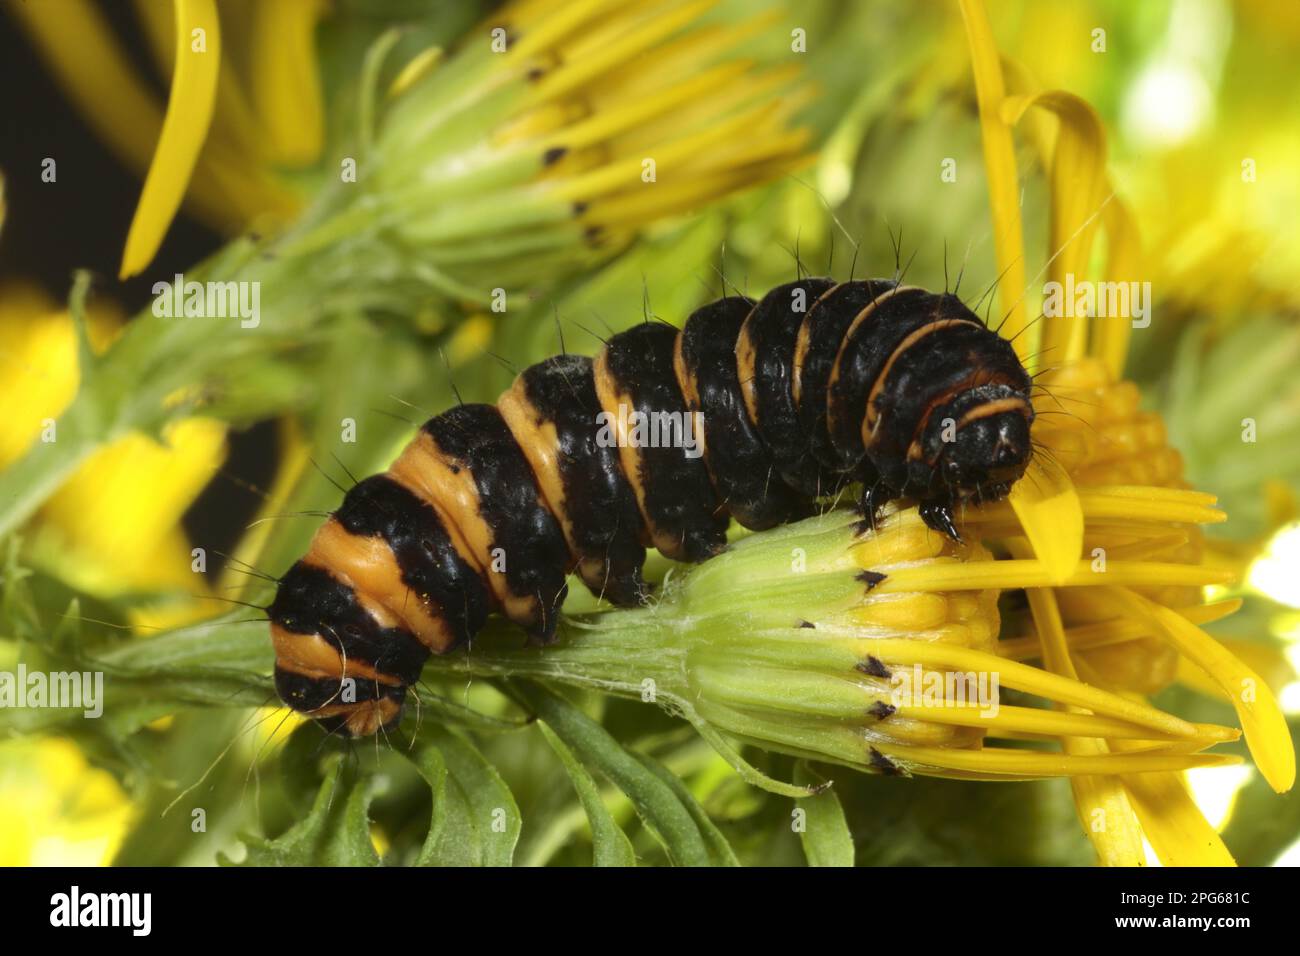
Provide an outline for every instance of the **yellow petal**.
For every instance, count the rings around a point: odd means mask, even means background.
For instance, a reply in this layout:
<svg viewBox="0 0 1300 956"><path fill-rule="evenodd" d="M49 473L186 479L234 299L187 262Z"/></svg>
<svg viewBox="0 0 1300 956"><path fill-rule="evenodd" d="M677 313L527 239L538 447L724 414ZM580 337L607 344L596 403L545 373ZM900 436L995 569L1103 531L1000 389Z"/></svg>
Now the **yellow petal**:
<svg viewBox="0 0 1300 956"><path fill-rule="evenodd" d="M1122 779L1143 830L1161 862L1166 866L1236 866L1234 859L1192 798L1181 776L1173 773L1153 773L1138 775L1126 775Z"/></svg>
<svg viewBox="0 0 1300 956"><path fill-rule="evenodd" d="M1145 621L1137 621L1122 617L1113 617L1069 628L1065 632L1071 651L1087 650L1126 642L1151 636L1151 628ZM1172 608L1179 614L1198 624L1210 623L1235 613L1245 603L1240 599L1231 599L1205 605L1192 605ZM998 642L997 654L1014 660L1025 660L1041 656L1040 638L1035 634L1027 636L1005 637ZM1213 681L1196 667L1195 672L1209 685ZM1192 678L1185 681L1200 689L1204 686ZM1219 694L1217 684L1210 693ZM1185 679L1180 667L1179 680Z"/></svg>
<svg viewBox="0 0 1300 956"><path fill-rule="evenodd" d="M1050 256L1048 272L1051 279L1064 284L1068 274L1079 280L1086 279L1092 243L1108 198L1105 173L1106 141L1100 117L1085 100L1063 91L1051 90L1027 96L1015 96L1003 101L1001 117L1013 126L1033 106L1049 111L1059 119L1059 129L1052 157L1050 176ZM1084 351L1087 316L1046 317L1040 340L1045 364L1054 365L1080 357Z"/></svg>
<svg viewBox="0 0 1300 956"><path fill-rule="evenodd" d="M1126 589L1108 587L1107 594L1131 612L1150 619L1181 653L1212 676L1231 700L1244 730L1248 746L1258 768L1273 789L1279 793L1289 791L1295 780L1295 750L1285 718L1271 690L1258 675L1207 634L1176 613Z"/></svg>
<svg viewBox="0 0 1300 956"><path fill-rule="evenodd" d="M1133 281L1142 274L1141 255L1141 241L1133 215L1125 203L1116 196L1106 205L1103 215L1103 226L1107 236L1108 258L1106 273L1109 282ZM1125 316L1093 319L1095 333L1090 344L1090 353L1102 361L1116 381L1121 377L1125 365L1132 328L1132 320Z"/></svg>
<svg viewBox="0 0 1300 956"><path fill-rule="evenodd" d="M1227 585L1236 577L1230 570L1173 562L1136 562L1108 561L1104 573L1087 560L1077 561L1069 574L1062 577L1054 573L1041 561L1014 559L970 563L951 558L941 558L888 571L885 580L872 589L874 594L891 594L910 591L963 591L967 590L1060 587L1081 588L1085 590L1082 600L1087 600L1087 590L1103 584L1146 587Z"/></svg>
<svg viewBox="0 0 1300 956"><path fill-rule="evenodd" d="M482 357L491 344L494 325L486 315L480 313L469 317L462 321L448 339L445 352L449 365L454 369L474 359Z"/></svg>
<svg viewBox="0 0 1300 956"><path fill-rule="evenodd" d="M1106 866L1141 866L1144 861L1141 828L1121 782L1111 776L1081 776L1072 779L1071 784L1080 821L1097 854L1100 864ZM1041 643L1043 661L1050 671L1063 677L1077 679L1055 593L1048 589L1030 589L1026 593ZM1111 752L1109 743L1098 736L1090 739L1066 737L1062 741L1062 748L1069 754L1095 756Z"/></svg>
<svg viewBox="0 0 1300 956"><path fill-rule="evenodd" d="M1237 765L1241 758L1224 754L1135 753L1101 753L1093 755L1078 755L993 747L974 750L886 745L880 744L877 749L889 756L899 758L906 764L978 774L982 776L1028 779L1062 776L1144 773Z"/></svg>
<svg viewBox="0 0 1300 956"><path fill-rule="evenodd" d="M1009 500L1038 558L1047 570L1054 583L1063 583L1075 569L1082 552L1084 521L1079 497L1066 471L1054 459L1038 453L1031 460L1024 476L1013 486Z"/></svg>
<svg viewBox="0 0 1300 956"><path fill-rule="evenodd" d="M0 866L107 866L129 830L135 812L131 800L109 772L93 767L73 739L28 737L5 740L0 746L0 804L7 810L0 818Z"/></svg>
<svg viewBox="0 0 1300 956"><path fill-rule="evenodd" d="M1262 677L1269 687L1283 687L1295 680L1297 675L1280 646L1255 639L1223 637L1219 641L1223 647ZM1183 657L1179 660L1178 681L1202 693L1220 699L1229 699L1215 679L1200 667ZM1193 623L1202 624L1207 622L1185 614ZM1239 600L1235 604L1244 603Z"/></svg>
<svg viewBox="0 0 1300 956"><path fill-rule="evenodd" d="M1144 703L1034 667L999 658L984 652L941 642L930 643L892 638L873 639L868 642L874 654L887 664L920 664L931 668L957 671L998 672L1002 686L1024 691L1049 701L1081 707L1096 714L1107 715L1157 730L1162 734L1184 738L1204 737L1195 725Z"/></svg>
<svg viewBox="0 0 1300 956"><path fill-rule="evenodd" d="M1114 867L1133 867L1145 865L1145 855L1142 842L1143 830L1122 779L1141 779L1156 773L1123 778L1111 776L1083 776L1071 778L1071 782L1080 821L1097 854L1099 865ZM1102 753L1107 752L1103 741L1086 741Z"/></svg>
<svg viewBox="0 0 1300 956"><path fill-rule="evenodd" d="M251 49L251 84L254 102L272 149L274 158L284 165L298 167L315 162L322 148L324 135L324 109L315 48L315 28L325 9L323 0L294 0L290 2L258 2L255 7Z"/></svg>
<svg viewBox="0 0 1300 956"><path fill-rule="evenodd" d="M0 288L0 407L7 411L0 423L0 469L20 458L47 426L47 422L57 419L74 397L80 381L77 334L72 318L36 287L12 283ZM118 306L106 298L91 299L86 312L86 331L93 351L102 352L120 330L125 317Z"/></svg>
<svg viewBox="0 0 1300 956"><path fill-rule="evenodd" d="M990 715L985 708L975 705L955 705L950 700L937 704L897 705L897 715L940 724L985 728L992 732L1005 731L1015 739L1046 737L1059 737L1069 740L1066 749L1083 738L1111 738L1150 741L1160 735L1152 729L1114 718L1098 716L1079 710L1055 710L999 704L996 715ZM1236 730L1205 725L1206 737L1213 740L1233 738ZM1168 738L1169 742L1183 742L1183 738Z"/></svg>
<svg viewBox="0 0 1300 956"><path fill-rule="evenodd" d="M1026 312L1023 296L1025 270L1019 182L1011 128L1001 116L1005 88L1000 57L982 0L959 0L970 51L979 110L984 157L999 278L998 283L1000 307L1008 313L1002 328L1023 361L1034 351L1030 336L1020 335L1026 325Z"/></svg>
<svg viewBox="0 0 1300 956"><path fill-rule="evenodd" d="M221 466L226 453L226 424L213 419L194 418L177 421L163 430L164 443L140 433L131 433L93 453L42 507L31 531L31 550L43 564L80 589L103 596L165 588L192 591L199 579L186 562L169 561L164 569L156 562L161 547L174 556L182 549L165 543L175 541L181 516Z"/></svg>
<svg viewBox="0 0 1300 956"><path fill-rule="evenodd" d="M747 110L711 126L659 146L654 155L659 181L671 183L675 177L694 176L702 172L712 172L766 159L772 155L795 154L801 149L807 135L807 130L795 130L776 140L762 137L752 140L747 138L768 114L779 111L781 103L769 103ZM628 187L640 188L645 156L638 154L615 159L590 172L572 178L556 181L552 189L558 197L567 201L588 201Z"/></svg>
<svg viewBox="0 0 1300 956"><path fill-rule="evenodd" d="M601 143L629 129L640 128L651 118L667 114L676 116L679 109L702 97L709 97L729 84L738 82L749 66L748 60L734 60L691 76L684 81L661 90L657 89L621 105L619 109L594 113L590 116L557 131L541 144L541 148L556 148L581 149Z"/></svg>
<svg viewBox="0 0 1300 956"><path fill-rule="evenodd" d="M510 46L507 57L515 62L541 54L588 21L612 7L621 6L623 0L574 0L568 4L548 6L535 28L530 24L523 32L523 36Z"/></svg>
<svg viewBox="0 0 1300 956"><path fill-rule="evenodd" d="M7 4L6 10L13 13L28 32L58 83L89 125L127 166L141 176L149 167L164 119L160 105L115 41L113 31L97 6L84 0L42 0L38 3ZM246 150L209 141L195 168L187 201L196 215L215 228L230 232L243 227L259 213L269 211L281 217L296 209L297 199L260 169L249 169Z"/></svg>
<svg viewBox="0 0 1300 956"><path fill-rule="evenodd" d="M224 68L219 74L216 105L208 143L220 140L246 164L250 159L261 163L268 159L270 152L262 129L235 70ZM175 56L174 38L175 34L174 10L171 4L153 0L134 0L136 14L164 80L173 75ZM228 68L231 63L231 37L227 34L222 41L224 64ZM233 62L243 62L234 56ZM195 180L201 173L196 169Z"/></svg>
<svg viewBox="0 0 1300 956"><path fill-rule="evenodd" d="M174 0L176 19L176 64L165 118L154 156L127 239L120 274L121 279L141 272L153 258L182 200L211 123L220 66L220 32L214 0Z"/></svg>
<svg viewBox="0 0 1300 956"><path fill-rule="evenodd" d="M606 42L600 49L565 60L560 68L550 73L530 91L530 103L537 104L565 94L600 77L603 73L621 64L633 61L647 50L697 18L709 8L716 4L718 0L694 0L674 8L665 10L638 27Z"/></svg>
<svg viewBox="0 0 1300 956"><path fill-rule="evenodd" d="M405 64L389 86L387 93L388 97L396 97L405 92L431 72L443 59L445 50L439 46L433 45L424 49Z"/></svg>

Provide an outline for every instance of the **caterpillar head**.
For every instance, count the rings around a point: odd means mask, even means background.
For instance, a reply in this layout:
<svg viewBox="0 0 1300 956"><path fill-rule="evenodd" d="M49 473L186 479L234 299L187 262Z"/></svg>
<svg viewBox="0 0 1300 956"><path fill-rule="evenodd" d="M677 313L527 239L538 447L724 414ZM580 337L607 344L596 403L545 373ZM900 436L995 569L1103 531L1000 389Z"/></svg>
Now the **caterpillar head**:
<svg viewBox="0 0 1300 956"><path fill-rule="evenodd" d="M402 720L407 687L351 678L317 677L296 673L277 666L275 673L276 689L285 704L302 715L316 720L327 733L344 737L366 737L381 731L394 731ZM284 631L276 635L277 646L282 646Z"/></svg>
<svg viewBox="0 0 1300 956"><path fill-rule="evenodd" d="M996 500L1005 496L1013 483L1023 475L1031 455L1030 428L1035 414L1025 394L1009 385L985 385L965 391L932 414L928 429L938 441L927 442L935 452L931 482L945 487L953 499Z"/></svg>

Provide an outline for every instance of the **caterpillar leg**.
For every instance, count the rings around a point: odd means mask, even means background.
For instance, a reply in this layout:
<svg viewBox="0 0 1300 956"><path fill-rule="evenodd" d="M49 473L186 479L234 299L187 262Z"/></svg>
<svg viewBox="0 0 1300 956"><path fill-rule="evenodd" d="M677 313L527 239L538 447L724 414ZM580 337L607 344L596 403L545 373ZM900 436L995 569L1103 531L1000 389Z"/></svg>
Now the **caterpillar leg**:
<svg viewBox="0 0 1300 956"><path fill-rule="evenodd" d="M956 528L952 510L953 506L951 500L941 499L922 502L919 507L919 514L923 521L928 527L945 535L954 541L960 543L962 539Z"/></svg>
<svg viewBox="0 0 1300 956"><path fill-rule="evenodd" d="M864 482L862 491L856 508L863 516L856 529L859 534L875 530L878 516L882 507L898 495L881 481L876 481Z"/></svg>

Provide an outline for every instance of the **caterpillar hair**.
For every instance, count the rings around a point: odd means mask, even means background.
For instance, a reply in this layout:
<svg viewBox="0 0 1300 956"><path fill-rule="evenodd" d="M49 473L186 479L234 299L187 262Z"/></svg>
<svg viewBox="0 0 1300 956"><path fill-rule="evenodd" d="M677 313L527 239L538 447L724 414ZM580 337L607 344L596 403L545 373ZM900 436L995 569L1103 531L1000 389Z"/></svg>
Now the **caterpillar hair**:
<svg viewBox="0 0 1300 956"><path fill-rule="evenodd" d="M641 571L648 545L677 561L700 562L723 550L729 520L758 531L811 514L819 501L857 482L866 522L891 498L912 498L928 526L957 539L953 509L962 502L1002 499L1023 473L1031 455L1032 381L1012 348L958 298L888 281L806 278L774 288L759 301L727 295L696 310L681 329L649 321L609 338L595 359L563 353L523 370L496 404L462 404L428 420L386 473L359 481L316 534L306 555L281 578L270 612L277 691L288 706L343 734L366 736L399 723L407 691L430 654L443 654L472 640L492 611L500 611L543 645L553 639L570 572L614 605L636 605L648 593Z"/></svg>

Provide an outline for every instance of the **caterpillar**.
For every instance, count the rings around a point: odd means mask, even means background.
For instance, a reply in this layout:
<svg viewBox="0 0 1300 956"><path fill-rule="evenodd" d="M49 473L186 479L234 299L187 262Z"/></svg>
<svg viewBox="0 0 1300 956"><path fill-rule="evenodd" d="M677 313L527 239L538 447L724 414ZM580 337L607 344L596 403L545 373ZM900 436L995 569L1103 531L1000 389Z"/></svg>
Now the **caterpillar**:
<svg viewBox="0 0 1300 956"><path fill-rule="evenodd" d="M553 640L570 573L615 605L636 605L648 594L641 568L649 545L675 561L700 562L722 551L730 519L758 531L812 514L820 500L860 482L859 507L868 523L891 498L910 497L928 526L957 540L953 506L1005 497L1030 458L1031 380L1011 346L955 296L882 280L836 281L812 276L774 288L759 300L729 294L694 311L681 329L651 320L610 338L594 359L565 352L521 371L495 404L461 404L427 421L386 472L357 482L279 583L268 613L276 658L275 685L283 702L342 735L365 736L396 726L425 659L468 643L495 609L522 627L535 644ZM637 435L645 421L677 423L666 443Z"/></svg>

